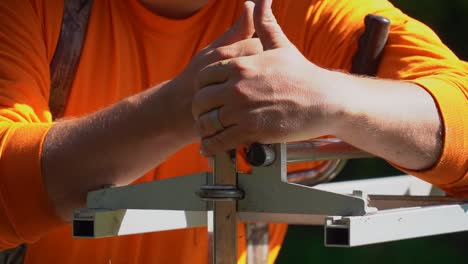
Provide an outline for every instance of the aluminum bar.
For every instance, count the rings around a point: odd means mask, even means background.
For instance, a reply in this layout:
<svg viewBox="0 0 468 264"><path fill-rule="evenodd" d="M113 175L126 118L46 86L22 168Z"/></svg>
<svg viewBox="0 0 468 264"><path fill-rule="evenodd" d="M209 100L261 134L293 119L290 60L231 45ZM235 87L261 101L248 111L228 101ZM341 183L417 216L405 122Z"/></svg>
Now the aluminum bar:
<svg viewBox="0 0 468 264"><path fill-rule="evenodd" d="M453 197L437 196L418 196L402 195L404 196L396 195L368 195L369 205L378 209L379 210L399 208L415 207L426 206L443 205L456 204L463 204L468 203L468 199L462 199Z"/></svg>
<svg viewBox="0 0 468 264"><path fill-rule="evenodd" d="M386 210L380 211L376 213L363 216L356 216L346 217L336 216L327 218L325 226L325 245L335 247L351 247L405 239L457 232L468 230L468 204L460 205L445 205Z"/></svg>
<svg viewBox="0 0 468 264"><path fill-rule="evenodd" d="M73 236L81 238L96 238L170 230L195 227L207 226L207 211L201 211L151 210L106 210L86 209L78 211L74 214L73 225ZM421 208L429 209L435 212L439 208L449 206L461 206L456 204L451 205L446 205L426 207L415 207L395 209L378 211L377 213L359 217L358 216L348 217L329 217L328 220L332 219L332 222L327 222L327 227L333 237L328 239L334 239L341 234L340 231L345 232L344 237L349 236L350 223L355 223L345 219L360 219L366 223L374 223L376 217L387 217L392 214L398 215L403 223L407 222L407 214L412 214L412 216L417 218ZM285 223L300 225L324 225L327 215L299 214L283 214L260 212L239 212L237 215L237 221L250 223L254 222ZM452 218L443 220L444 225L452 225ZM425 214L421 214L420 222L426 222ZM435 234L439 234L438 227L434 225ZM366 227L362 227L364 236L368 236L364 230ZM395 226L392 230L399 230L400 227ZM461 201L444 201L447 202L458 203ZM373 232L379 230L371 229L368 231ZM342 246L350 246L346 245L339 244ZM372 224L368 227L372 228Z"/></svg>
<svg viewBox="0 0 468 264"><path fill-rule="evenodd" d="M211 173L198 173L189 175L131 185L127 186L107 188L89 192L87 198L87 208L124 209L159 209L176 210L199 211L207 211L207 203L199 198L196 194L202 185L206 185L211 178Z"/></svg>
<svg viewBox="0 0 468 264"><path fill-rule="evenodd" d="M358 190L362 191L368 194L391 195L444 195L444 193L439 189L426 182L419 179L413 176L404 175L402 176L397 176L377 178L361 180L343 181L342 182L326 183L314 186L315 189L327 191L336 193L349 194L353 193L353 191Z"/></svg>
<svg viewBox="0 0 468 264"><path fill-rule="evenodd" d="M109 210L101 209L82 209L74 213L73 220L73 237L84 238L96 238L116 236L160 231L180 229L193 227L206 226L206 211L189 211L167 210L150 210L128 209Z"/></svg>
<svg viewBox="0 0 468 264"><path fill-rule="evenodd" d="M74 213L73 224L73 237L80 238L99 238L153 232L187 228L207 226L208 212L204 211L155 210L123 209L114 210L94 209L83 209ZM237 214L237 222L253 223L254 222L285 223L305 225L323 225L325 220L326 215L294 214L279 214L256 212L242 212Z"/></svg>

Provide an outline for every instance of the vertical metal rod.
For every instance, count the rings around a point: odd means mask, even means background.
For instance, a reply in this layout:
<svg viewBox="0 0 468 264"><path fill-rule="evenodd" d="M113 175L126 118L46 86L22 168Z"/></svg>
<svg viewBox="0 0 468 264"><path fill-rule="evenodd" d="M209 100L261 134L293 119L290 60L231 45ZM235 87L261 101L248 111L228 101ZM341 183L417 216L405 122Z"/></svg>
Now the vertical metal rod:
<svg viewBox="0 0 468 264"><path fill-rule="evenodd" d="M209 255L209 263L218 264L235 264L237 261L237 226L236 205L236 201L214 201L216 202L211 202L213 211L208 213L208 221L209 243L210 250ZM237 185L237 181L235 157L232 152L216 155L214 159L214 169L212 185Z"/></svg>

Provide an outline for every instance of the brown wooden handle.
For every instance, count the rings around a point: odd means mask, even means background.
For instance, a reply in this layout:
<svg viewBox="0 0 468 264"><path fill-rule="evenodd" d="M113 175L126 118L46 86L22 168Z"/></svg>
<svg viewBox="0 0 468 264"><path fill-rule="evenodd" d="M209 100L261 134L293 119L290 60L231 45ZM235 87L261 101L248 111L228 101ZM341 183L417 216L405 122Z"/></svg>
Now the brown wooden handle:
<svg viewBox="0 0 468 264"><path fill-rule="evenodd" d="M370 14L366 16L364 21L365 25L365 29L358 42L358 49L352 60L352 68L351 73L370 76L376 76L378 70L381 57L387 40L390 27L390 21L386 17Z"/></svg>

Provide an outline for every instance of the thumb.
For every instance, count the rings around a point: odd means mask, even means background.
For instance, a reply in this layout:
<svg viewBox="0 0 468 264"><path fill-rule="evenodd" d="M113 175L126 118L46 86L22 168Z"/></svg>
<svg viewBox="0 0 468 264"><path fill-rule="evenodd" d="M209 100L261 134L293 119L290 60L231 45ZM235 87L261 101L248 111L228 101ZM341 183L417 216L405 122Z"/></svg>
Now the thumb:
<svg viewBox="0 0 468 264"><path fill-rule="evenodd" d="M255 30L253 23L253 17L254 3L250 1L245 1L242 14L233 26L220 37L216 40L209 46L212 48L216 48L229 45L245 39L251 38L254 34Z"/></svg>
<svg viewBox="0 0 468 264"><path fill-rule="evenodd" d="M278 24L272 12L271 5L272 0L256 0L254 11L254 24L257 36L258 36L264 48L264 50L268 50L283 47L289 45L290 43L286 36L283 32L281 28Z"/></svg>

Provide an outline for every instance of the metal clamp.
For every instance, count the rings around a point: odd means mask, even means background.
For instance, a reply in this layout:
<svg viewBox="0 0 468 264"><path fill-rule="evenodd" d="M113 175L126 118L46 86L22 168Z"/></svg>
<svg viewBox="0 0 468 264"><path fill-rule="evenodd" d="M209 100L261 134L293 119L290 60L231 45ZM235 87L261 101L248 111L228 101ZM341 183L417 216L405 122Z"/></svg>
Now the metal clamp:
<svg viewBox="0 0 468 264"><path fill-rule="evenodd" d="M196 192L197 196L206 201L234 201L243 199L244 193L242 190L238 189L236 185L200 185L200 190Z"/></svg>

